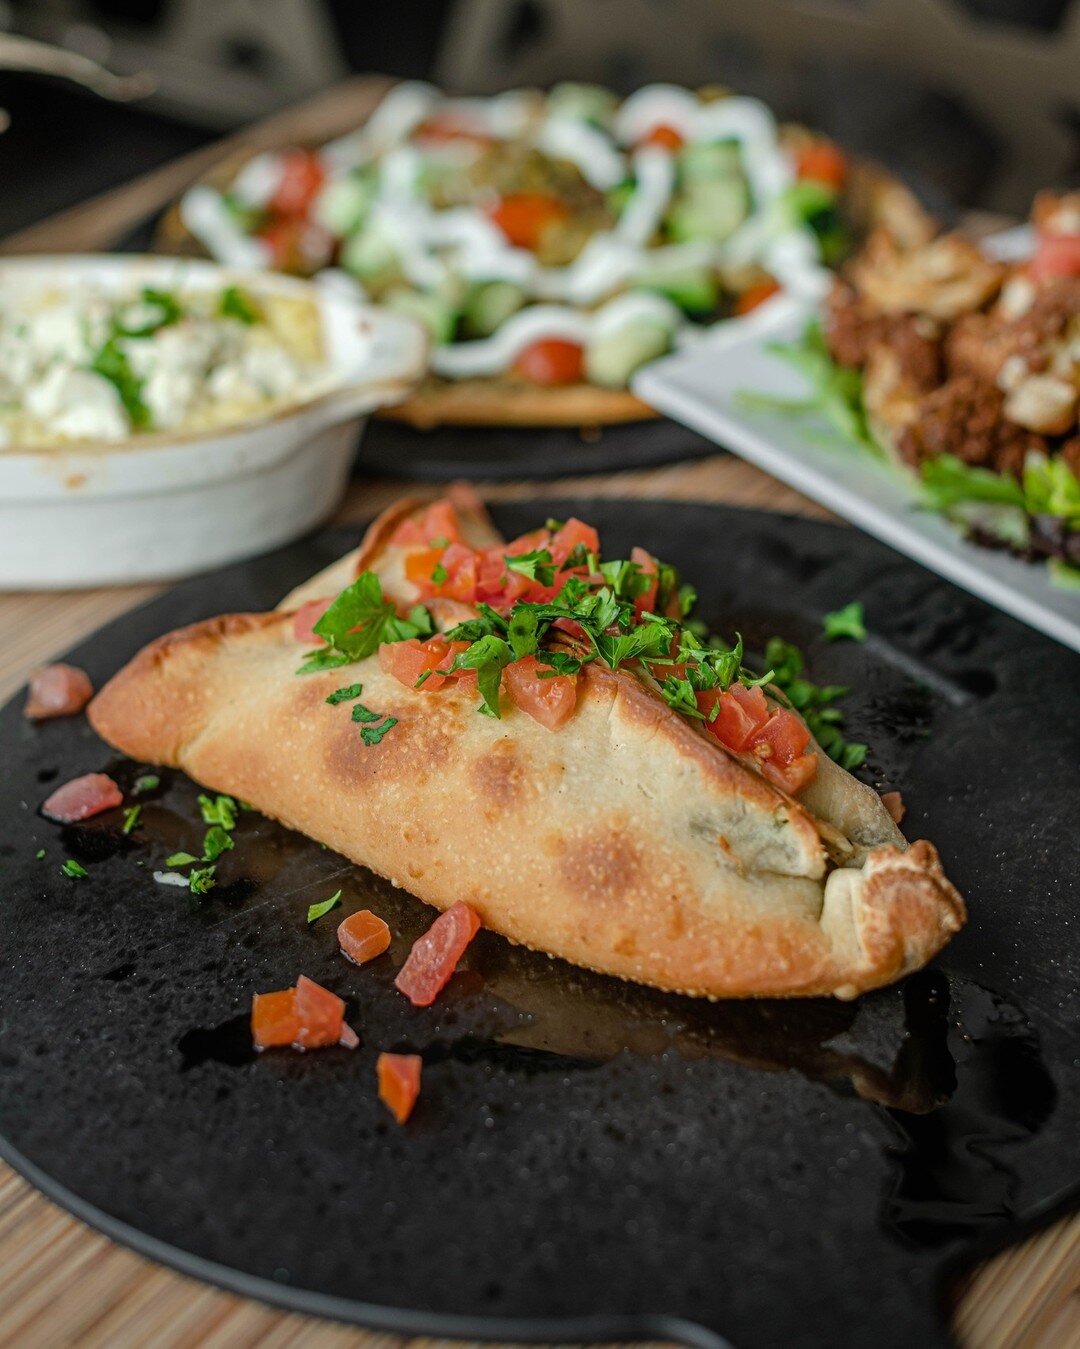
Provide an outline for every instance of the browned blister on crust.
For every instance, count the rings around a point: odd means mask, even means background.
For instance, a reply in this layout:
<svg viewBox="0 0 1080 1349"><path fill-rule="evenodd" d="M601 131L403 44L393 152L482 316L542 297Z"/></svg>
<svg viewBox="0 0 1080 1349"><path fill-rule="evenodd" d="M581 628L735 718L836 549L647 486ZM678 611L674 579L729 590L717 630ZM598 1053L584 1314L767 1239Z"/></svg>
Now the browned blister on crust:
<svg viewBox="0 0 1080 1349"><path fill-rule="evenodd" d="M589 664L580 674L577 707L569 723L554 734L504 699L502 720L477 715L477 695L453 681L433 692L406 688L370 658L342 670L296 676L303 649L293 638L290 613L222 617L172 634L146 648L102 690L90 707L91 724L111 745L142 760L178 767L212 790L230 793L397 883L441 910L462 899L475 907L486 926L517 942L596 970L669 990L713 997L854 994L894 979L929 960L963 921L963 906L928 844L905 845L876 794L825 758L804 805L791 799L673 710L633 673ZM375 745L366 746L346 704L331 707L325 700L341 683L362 682L364 705L399 722ZM371 529L359 553L393 594L403 550L391 542L402 511Z"/></svg>

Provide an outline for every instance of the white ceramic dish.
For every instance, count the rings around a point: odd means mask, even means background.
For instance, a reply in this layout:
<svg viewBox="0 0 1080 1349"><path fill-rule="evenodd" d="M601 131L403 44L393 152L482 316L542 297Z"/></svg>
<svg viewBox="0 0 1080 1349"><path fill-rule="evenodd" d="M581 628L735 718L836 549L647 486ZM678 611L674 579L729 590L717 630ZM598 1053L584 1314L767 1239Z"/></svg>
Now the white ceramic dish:
<svg viewBox="0 0 1080 1349"><path fill-rule="evenodd" d="M257 295L269 293L313 297L319 306L331 386L314 398L280 408L259 419L191 435L151 434L112 444L81 444L59 449L0 452L0 589L38 589L95 586L177 578L280 545L324 520L341 498L364 416L372 409L402 399L425 371L428 342L420 326L406 317L360 305L348 295L282 275L229 272L210 263L148 257L65 257L18 258L0 262L0 292L91 286L125 293L142 286L219 289L235 281Z"/></svg>
<svg viewBox="0 0 1080 1349"><path fill-rule="evenodd" d="M652 363L633 379L633 391L649 404L736 453L897 549L1031 626L1080 652L1080 594L1052 587L1045 568L967 542L949 520L920 508L918 488L895 468L858 450L819 445L806 435L807 421L740 405L738 394L749 391L793 399L807 394L802 375L765 348L766 340L795 341L810 313L788 309L752 334L741 334L718 345L709 341L689 352ZM1030 233L1023 229L1007 231L992 241L992 251L1003 257L1023 257L1030 247Z"/></svg>

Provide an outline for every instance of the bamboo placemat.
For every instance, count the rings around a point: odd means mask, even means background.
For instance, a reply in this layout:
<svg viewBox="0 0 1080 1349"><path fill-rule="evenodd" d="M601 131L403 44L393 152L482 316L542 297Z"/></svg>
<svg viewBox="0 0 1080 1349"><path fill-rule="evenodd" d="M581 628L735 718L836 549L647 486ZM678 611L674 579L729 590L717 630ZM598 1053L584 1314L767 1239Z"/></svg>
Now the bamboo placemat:
<svg viewBox="0 0 1080 1349"><path fill-rule="evenodd" d="M405 1340L280 1311L190 1280L112 1243L57 1208L0 1163L0 1348L177 1349L396 1349L455 1345L451 1341ZM953 1293L952 1330L965 1349L1057 1349L1080 1344L1080 1216L1063 1220L977 1269ZM200 151L0 243L0 252L93 250L103 248L167 203L183 186L224 154L309 138L325 138L348 129L371 108L385 86L383 79L363 76L227 141ZM526 481L478 486L488 500L527 500L535 496L588 495L715 502L826 516L819 507L740 460L718 457L646 471L536 483ZM0 595L0 702L16 690L34 665L52 658L113 617L157 592L158 586L135 586L108 590ZM338 523L361 521L406 491L435 495L437 487L357 480L336 518Z"/></svg>

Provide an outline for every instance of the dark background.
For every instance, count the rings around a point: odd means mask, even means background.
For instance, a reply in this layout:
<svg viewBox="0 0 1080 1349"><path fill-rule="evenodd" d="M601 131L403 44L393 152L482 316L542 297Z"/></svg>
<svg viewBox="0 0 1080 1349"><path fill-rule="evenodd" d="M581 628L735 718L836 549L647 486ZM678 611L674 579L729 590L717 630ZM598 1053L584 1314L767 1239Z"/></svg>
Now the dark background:
<svg viewBox="0 0 1080 1349"><path fill-rule="evenodd" d="M462 68L461 44L453 41L476 9L470 0L395 0L391 5L340 0L246 0L18 0L0 7L0 45L5 32L25 34L91 56L120 72L151 70L159 80L158 92L138 105L113 105L57 78L0 69L0 103L13 120L0 139L0 234L8 233L309 94L356 70L441 79ZM1080 158L1080 60L1072 66L1072 87L1040 76L1040 62L1080 49L1080 2L1068 0L934 0L946 23L958 24L976 67L990 42L1006 59L986 68L986 99L974 94L963 47L947 70L934 60L935 33L914 31L900 45L887 23L904 25L904 0L849 0L854 46L834 45L830 27L796 54L760 31L748 38L745 3L716 1L696 23L673 9L696 73L768 99L780 114L819 126L855 150L876 156L907 178L936 209L984 206L1024 215L1032 186L1015 167L1042 157L1040 184L1062 186L1076 182ZM551 71L594 78L625 91L652 78L681 79L670 58L635 46L635 13L649 13L648 0L614 7L602 0L577 0L614 27L611 55L585 71L572 48L550 54ZM501 78L552 36L552 19L544 0L503 0L486 51L474 55L473 69L483 71L483 92L515 81ZM758 13L774 7L779 34L792 0L759 0ZM874 16L887 11L893 16L878 32ZM856 32L870 22L869 41ZM913 24L922 7L910 6Z"/></svg>

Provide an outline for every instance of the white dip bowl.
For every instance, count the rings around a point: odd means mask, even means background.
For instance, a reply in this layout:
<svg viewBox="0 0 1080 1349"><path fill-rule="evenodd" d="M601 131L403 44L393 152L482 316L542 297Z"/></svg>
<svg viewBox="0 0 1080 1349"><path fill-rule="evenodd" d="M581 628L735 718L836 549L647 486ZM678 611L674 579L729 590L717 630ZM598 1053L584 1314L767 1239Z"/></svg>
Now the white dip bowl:
<svg viewBox="0 0 1080 1349"><path fill-rule="evenodd" d="M364 416L374 408L403 399L426 369L428 340L418 324L404 316L366 306L331 288L272 273L235 273L206 262L135 256L38 256L0 261L0 295L6 305L47 292L129 295L143 288L219 291L234 283L255 296L280 295L316 301L329 377L318 395L279 407L263 417L200 432L143 434L111 443L81 442L41 449L0 448L0 589L38 589L97 586L169 579L188 575L281 545L322 521L341 501Z"/></svg>

